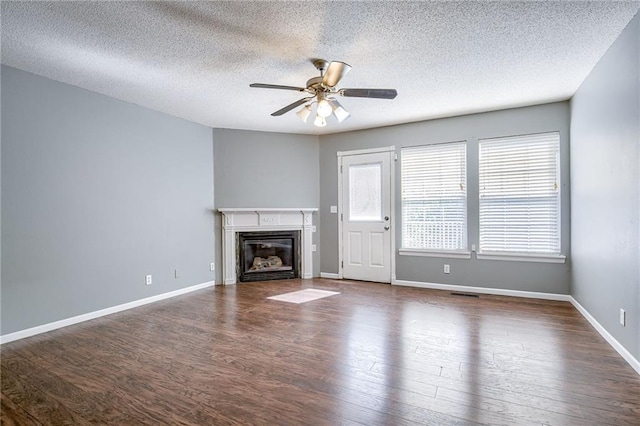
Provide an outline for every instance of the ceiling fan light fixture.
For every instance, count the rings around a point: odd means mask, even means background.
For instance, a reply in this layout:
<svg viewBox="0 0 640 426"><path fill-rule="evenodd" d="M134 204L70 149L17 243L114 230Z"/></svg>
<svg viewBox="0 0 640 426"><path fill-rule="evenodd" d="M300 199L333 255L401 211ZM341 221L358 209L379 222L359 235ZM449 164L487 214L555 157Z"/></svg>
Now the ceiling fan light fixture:
<svg viewBox="0 0 640 426"><path fill-rule="evenodd" d="M306 123L313 112L313 105L316 103L314 125L318 127L325 127L329 116L334 115L339 123L350 117L350 113L346 110L335 100L335 96L340 96L357 98L394 99L397 95L397 91L393 89L363 88L338 88L337 85L351 68L348 64L338 61L329 62L323 59L314 59L312 63L321 75L309 79L304 87L258 83L252 83L248 86L253 88L280 89L307 93L307 97L302 98L272 113L271 116L280 116L301 106L300 110L296 112L300 120Z"/></svg>
<svg viewBox="0 0 640 426"><path fill-rule="evenodd" d="M305 105L304 107L299 110L296 114L300 119L302 122L306 123L311 113L311 106L309 105Z"/></svg>
<svg viewBox="0 0 640 426"><path fill-rule="evenodd" d="M325 127L327 123L325 117L322 116L318 114L315 119L314 121L314 125L318 127Z"/></svg>
<svg viewBox="0 0 640 426"><path fill-rule="evenodd" d="M350 113L344 109L340 103L336 100L332 98L329 102L332 109L334 115L339 123L340 123L350 116Z"/></svg>
<svg viewBox="0 0 640 426"><path fill-rule="evenodd" d="M317 115L326 118L330 116L333 110L332 111L332 107L330 104L326 99L323 98L319 100L317 108Z"/></svg>

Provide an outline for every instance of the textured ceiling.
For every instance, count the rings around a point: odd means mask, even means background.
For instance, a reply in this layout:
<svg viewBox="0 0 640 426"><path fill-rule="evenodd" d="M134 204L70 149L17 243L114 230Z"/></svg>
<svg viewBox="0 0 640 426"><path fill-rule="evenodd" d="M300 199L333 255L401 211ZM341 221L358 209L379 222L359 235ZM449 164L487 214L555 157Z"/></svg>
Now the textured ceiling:
<svg viewBox="0 0 640 426"><path fill-rule="evenodd" d="M640 7L637 2L362 2L2 2L2 63L40 75L201 123L212 127L317 134L337 132L569 99ZM352 116L340 125L332 116L324 129L300 122L293 111L276 118L269 114L303 97L293 91L248 88L254 82L299 86L319 74L310 61L313 57L344 61L353 67L338 87L395 88L399 93L395 100L338 98Z"/></svg>

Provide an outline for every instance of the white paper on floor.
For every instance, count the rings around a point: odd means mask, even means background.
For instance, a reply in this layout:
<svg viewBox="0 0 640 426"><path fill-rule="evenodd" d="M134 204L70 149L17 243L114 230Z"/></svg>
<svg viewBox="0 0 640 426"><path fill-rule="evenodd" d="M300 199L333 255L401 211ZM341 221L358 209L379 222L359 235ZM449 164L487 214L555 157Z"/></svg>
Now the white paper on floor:
<svg viewBox="0 0 640 426"><path fill-rule="evenodd" d="M293 303L299 304L315 300L322 298L340 294L340 292L328 291L324 290L312 289L303 290L287 293L275 296L268 297L267 299L269 299Z"/></svg>

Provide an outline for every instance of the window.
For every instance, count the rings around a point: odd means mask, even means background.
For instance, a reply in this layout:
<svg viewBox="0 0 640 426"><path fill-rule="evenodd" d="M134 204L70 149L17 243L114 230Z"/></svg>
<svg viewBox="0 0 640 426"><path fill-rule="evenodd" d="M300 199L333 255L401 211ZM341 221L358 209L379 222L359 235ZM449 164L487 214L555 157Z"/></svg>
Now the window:
<svg viewBox="0 0 640 426"><path fill-rule="evenodd" d="M435 251L467 251L466 161L466 142L447 143L403 148L401 152L402 158L401 173L402 195L402 249L417 249Z"/></svg>
<svg viewBox="0 0 640 426"><path fill-rule="evenodd" d="M479 248L481 253L540 255L560 255L560 211L559 158L559 133L548 133L490 139L484 139L479 142Z"/></svg>

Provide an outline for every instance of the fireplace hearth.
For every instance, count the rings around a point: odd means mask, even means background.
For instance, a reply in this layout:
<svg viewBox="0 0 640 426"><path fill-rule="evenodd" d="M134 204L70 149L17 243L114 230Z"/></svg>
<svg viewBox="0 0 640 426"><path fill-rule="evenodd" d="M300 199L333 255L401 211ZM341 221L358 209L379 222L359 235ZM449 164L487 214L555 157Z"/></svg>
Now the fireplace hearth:
<svg viewBox="0 0 640 426"><path fill-rule="evenodd" d="M261 281L269 280L299 278L301 253L300 246L300 231L262 231L258 232L237 232L237 276L240 282Z"/></svg>

